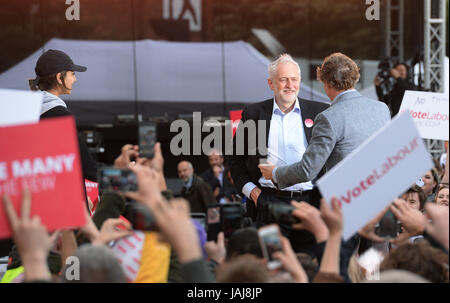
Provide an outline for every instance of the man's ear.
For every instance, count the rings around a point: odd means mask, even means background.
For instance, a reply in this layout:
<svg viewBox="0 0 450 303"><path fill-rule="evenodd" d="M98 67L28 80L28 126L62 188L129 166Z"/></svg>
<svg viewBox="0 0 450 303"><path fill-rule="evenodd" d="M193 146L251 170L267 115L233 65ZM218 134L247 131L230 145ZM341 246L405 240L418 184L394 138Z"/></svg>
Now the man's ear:
<svg viewBox="0 0 450 303"><path fill-rule="evenodd" d="M271 78L268 78L267 81L269 86L272 91L273 89L273 82Z"/></svg>
<svg viewBox="0 0 450 303"><path fill-rule="evenodd" d="M62 85L63 84L62 77L61 73L57 73L56 76L57 83Z"/></svg>

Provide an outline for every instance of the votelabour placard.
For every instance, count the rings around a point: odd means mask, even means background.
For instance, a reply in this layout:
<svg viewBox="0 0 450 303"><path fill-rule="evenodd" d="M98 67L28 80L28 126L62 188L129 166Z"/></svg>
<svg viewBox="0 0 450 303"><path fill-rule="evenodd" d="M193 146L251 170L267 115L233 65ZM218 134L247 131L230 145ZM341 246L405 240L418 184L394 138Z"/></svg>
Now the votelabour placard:
<svg viewBox="0 0 450 303"><path fill-rule="evenodd" d="M416 128L413 119L405 112L404 114L399 115L379 131L367 140L357 149L316 182L324 198L330 203L332 195L339 199L342 208L344 220L343 233L344 239L348 239L396 198L405 191L421 176L433 166L430 156Z"/></svg>
<svg viewBox="0 0 450 303"><path fill-rule="evenodd" d="M449 141L449 96L444 94L427 92L413 91L406 91L403 99L399 113L408 112L413 119L417 127L422 138Z"/></svg>
<svg viewBox="0 0 450 303"><path fill-rule="evenodd" d="M22 188L26 186L32 193L32 202L31 215L39 215L42 222L49 231L66 227L78 227L84 225L85 221L84 208L84 194L75 124L72 117L65 117L42 121L36 124L7 127L0 127L0 197L7 193L11 198L17 213L20 214ZM11 232L3 206L0 209L0 238L5 238L11 236Z"/></svg>

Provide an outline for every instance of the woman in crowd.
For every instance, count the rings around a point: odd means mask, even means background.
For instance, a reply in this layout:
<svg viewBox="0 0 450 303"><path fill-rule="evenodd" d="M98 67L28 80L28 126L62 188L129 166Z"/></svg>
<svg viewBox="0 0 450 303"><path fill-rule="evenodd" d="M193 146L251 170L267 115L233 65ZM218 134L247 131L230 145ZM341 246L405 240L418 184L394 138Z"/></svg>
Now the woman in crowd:
<svg viewBox="0 0 450 303"><path fill-rule="evenodd" d="M424 184L422 188L425 193L427 197L427 201L434 201L435 197L435 193L437 188L440 181L438 174L434 168L425 173L425 174L422 178L422 182L423 180Z"/></svg>
<svg viewBox="0 0 450 303"><path fill-rule="evenodd" d="M29 80L30 89L34 91L43 91L43 100L40 115L40 119L68 116L72 116L72 113L68 110L67 106L60 96L66 94L70 95L77 80L75 72L84 72L88 69L84 66L74 64L71 58L65 52L50 49L41 55L38 60L35 68L36 78ZM98 169L104 165L93 158L88 149L84 141L79 136L78 140L83 174L84 178L96 182ZM115 160L114 166L118 168L122 167L126 168L129 161L129 156L138 157L137 146L125 145L122 149L122 155Z"/></svg>
<svg viewBox="0 0 450 303"><path fill-rule="evenodd" d="M449 186L447 185L442 185L438 191L437 191L435 199L436 204L442 205L449 206Z"/></svg>

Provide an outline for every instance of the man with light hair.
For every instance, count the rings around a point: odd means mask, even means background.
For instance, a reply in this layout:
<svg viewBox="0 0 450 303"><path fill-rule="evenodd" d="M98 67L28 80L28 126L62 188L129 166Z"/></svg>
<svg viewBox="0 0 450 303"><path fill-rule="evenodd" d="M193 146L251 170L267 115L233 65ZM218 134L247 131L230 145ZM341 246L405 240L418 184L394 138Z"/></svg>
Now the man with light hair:
<svg viewBox="0 0 450 303"><path fill-rule="evenodd" d="M190 213L206 213L208 205L215 203L215 199L212 192L210 186L206 183L194 173L194 169L192 165L189 161L181 161L178 165L178 172L179 178L185 183L181 192L181 196L186 199L187 199L190 205Z"/></svg>
<svg viewBox="0 0 450 303"><path fill-rule="evenodd" d="M331 107L319 114L316 119L311 141L302 159L290 165L279 165L261 166L260 168L265 178L274 180L280 188L286 188L294 184L315 178L324 167L328 171L348 155L374 133L390 121L390 113L388 107L384 103L364 97L355 90L355 86L360 76L358 67L352 59L341 53L334 53L324 59L322 66L317 68L317 79L322 82L325 92L332 102Z"/></svg>
<svg viewBox="0 0 450 303"><path fill-rule="evenodd" d="M238 143L237 138L244 135L245 155L228 156L228 161L236 189L248 198L247 207L247 212L256 222L256 228L274 222L269 215L269 206L290 204L291 200L305 201L319 207L318 193L310 180L299 182L280 191L271 181L263 178L258 168L260 161L267 160L279 166L294 163L301 159L310 141L313 122L317 114L328 108L327 104L305 100L298 98L301 79L300 68L296 61L288 54L282 54L268 66L268 85L275 96L265 101L248 105L243 110L241 120L234 138L233 147L235 151ZM290 226L280 224L282 233L290 239L293 249L297 252L304 252L315 256L316 241L313 235L306 231L293 230ZM265 138L262 144L257 142L256 146L267 146L267 152L258 148L252 155L248 147L253 138L245 130L242 123L253 121L257 128L257 140ZM262 119L265 123L257 123ZM266 128L260 127L261 124Z"/></svg>
<svg viewBox="0 0 450 303"><path fill-rule="evenodd" d="M317 68L317 79L322 82L325 92L332 102L329 108L317 115L309 144L302 157L291 163L282 164L276 163L260 167L261 172L266 180L272 180L281 189L288 188L294 184L316 178L321 172L329 170L341 161L374 133L390 121L390 113L388 107L384 103L364 97L355 90L355 86L360 77L358 65L350 58L342 53L334 53L325 58L321 66ZM342 244L341 257L341 275L347 276L346 270L351 255L359 240L356 235L348 241Z"/></svg>

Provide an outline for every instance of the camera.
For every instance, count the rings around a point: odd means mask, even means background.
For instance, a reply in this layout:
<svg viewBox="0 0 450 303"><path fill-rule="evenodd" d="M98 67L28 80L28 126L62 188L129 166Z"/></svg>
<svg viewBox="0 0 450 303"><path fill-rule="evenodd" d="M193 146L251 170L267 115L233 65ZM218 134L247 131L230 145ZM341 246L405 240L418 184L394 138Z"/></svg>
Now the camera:
<svg viewBox="0 0 450 303"><path fill-rule="evenodd" d="M291 226L294 224L299 223L302 221L300 219L292 215L292 211L296 208L295 207L289 204L284 203L280 202L273 202L268 205L268 210L269 222L273 222L289 226Z"/></svg>
<svg viewBox="0 0 450 303"><path fill-rule="evenodd" d="M388 101L384 99L387 99L394 86L395 80L391 75L392 64L392 60L389 58L383 58L378 65L379 72L378 70L377 76L380 80L381 84L380 82L379 88L380 86L382 96L379 97L384 101Z"/></svg>
<svg viewBox="0 0 450 303"><path fill-rule="evenodd" d="M382 238L387 239L385 240L391 239L395 239L401 231L401 224L392 212L392 211L389 210L383 217L377 225L375 229L375 234Z"/></svg>

